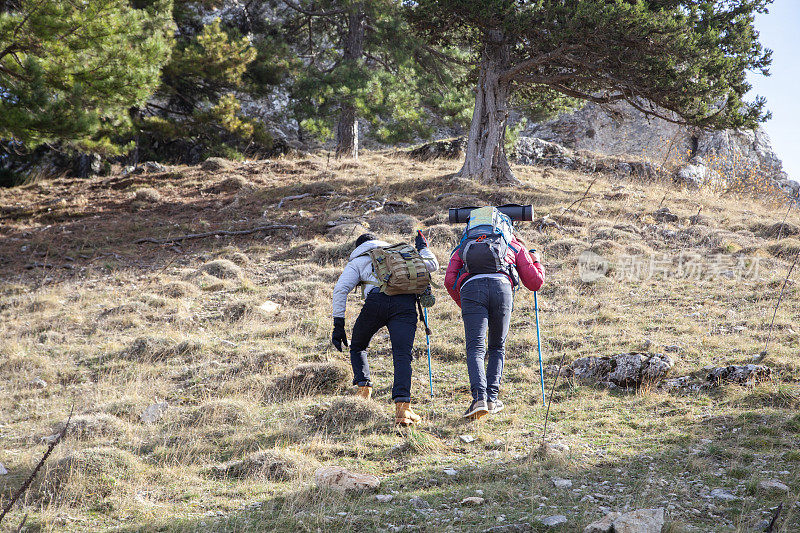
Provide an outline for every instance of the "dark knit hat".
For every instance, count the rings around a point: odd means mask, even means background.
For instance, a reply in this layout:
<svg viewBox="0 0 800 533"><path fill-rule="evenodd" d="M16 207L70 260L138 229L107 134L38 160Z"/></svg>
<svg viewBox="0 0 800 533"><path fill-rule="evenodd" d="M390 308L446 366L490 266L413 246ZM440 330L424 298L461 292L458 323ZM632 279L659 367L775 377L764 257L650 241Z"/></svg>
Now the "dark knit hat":
<svg viewBox="0 0 800 533"><path fill-rule="evenodd" d="M365 233L361 235L356 239L355 246L357 247L359 246L365 242L372 240L377 240L377 236L371 233Z"/></svg>

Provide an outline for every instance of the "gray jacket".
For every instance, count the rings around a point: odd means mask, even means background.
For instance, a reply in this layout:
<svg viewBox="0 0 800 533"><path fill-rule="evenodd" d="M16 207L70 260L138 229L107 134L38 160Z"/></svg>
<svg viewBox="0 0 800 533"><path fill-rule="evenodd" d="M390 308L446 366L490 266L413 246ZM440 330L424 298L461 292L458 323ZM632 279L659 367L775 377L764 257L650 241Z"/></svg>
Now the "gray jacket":
<svg viewBox="0 0 800 533"><path fill-rule="evenodd" d="M345 313L348 294L362 282L366 281L380 284L373 272L371 258L366 254L370 250L377 247L385 247L390 245L386 242L378 240L371 240L363 243L351 253L349 261L337 281L333 290L332 317L344 317ZM439 267L438 261L432 252L428 248L424 248L419 252L429 272L435 272Z"/></svg>

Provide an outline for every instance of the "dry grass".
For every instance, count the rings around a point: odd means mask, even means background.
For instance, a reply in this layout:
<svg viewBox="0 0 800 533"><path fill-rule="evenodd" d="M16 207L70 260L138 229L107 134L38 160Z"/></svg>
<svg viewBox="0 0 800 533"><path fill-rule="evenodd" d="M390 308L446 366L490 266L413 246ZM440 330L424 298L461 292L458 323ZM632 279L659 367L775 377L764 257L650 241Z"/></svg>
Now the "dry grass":
<svg viewBox="0 0 800 533"><path fill-rule="evenodd" d="M458 161L422 163L387 154L369 153L356 165L328 164L324 157L245 162L217 161L217 171L181 166L168 181L156 175L112 176L103 182L63 179L0 192L4 218L0 254L5 260L0 294L0 460L10 473L0 477L0 500L5 501L42 455L45 437L58 430L73 403L78 416L35 488L9 518L16 525L25 513L34 531L387 531L401 524L423 531L482 531L495 526L528 522L537 531L539 515L567 514L564 531L579 531L605 509L667 506L671 530L744 531L754 528L780 500L785 503L780 532L800 529L796 500L800 487L798 399L800 290L790 283L775 322L767 364L774 369L774 380L751 387L669 391L655 387L617 393L565 380L555 390L548 426L548 442L568 444L569 451L538 454L543 423L532 299L524 289L516 295L502 394L507 410L471 425L458 418L468 399L460 312L441 289L430 314L435 395L430 397L423 335L417 330L412 393L423 424L410 430L391 426L391 344L384 330L377 333L369 350L376 395L371 403L351 398L349 358L329 347L331 290L357 234L329 232L327 222L342 219L369 226L387 240L411 239L417 225L427 232L433 251L444 263L462 230L446 224L446 209L467 203L533 203L541 225L517 225L528 246L539 250L549 275L539 299L545 365L586 357L676 345L674 374L702 377L706 366L746 363L764 347L772 310L797 242L798 215L771 201L671 189L667 184L599 178L583 202L566 211L596 177L552 169L516 168L521 186L486 186L452 178ZM317 464L333 464L378 475L392 502L380 503L368 495L338 495L312 487L312 473ZM297 225L298 231L187 241L179 247L134 244L135 239L258 226L264 221ZM578 256L588 248L610 257L611 278L588 284L578 278ZM621 275L628 255L669 263L674 270L635 280ZM675 274L680 257L720 262L719 275L688 279ZM776 477L791 486L789 495L760 493L759 480ZM163 401L169 406L161 419L145 424L139 415L149 406ZM723 274L740 260L759 269L740 280ZM155 190L162 200L131 207L134 190ZM706 498L709 489L722 486L742 499L730 503ZM457 502L481 489L484 506L463 509ZM358 311L360 295L352 294L347 309L348 336ZM677 222L657 222L653 214L664 205L679 217ZM553 488L552 476L572 479L572 491ZM413 510L412 496L426 501L431 509ZM277 205L283 197L307 193L307 197ZM266 300L277 304L269 314L258 309ZM385 210L365 214L386 196Z"/></svg>

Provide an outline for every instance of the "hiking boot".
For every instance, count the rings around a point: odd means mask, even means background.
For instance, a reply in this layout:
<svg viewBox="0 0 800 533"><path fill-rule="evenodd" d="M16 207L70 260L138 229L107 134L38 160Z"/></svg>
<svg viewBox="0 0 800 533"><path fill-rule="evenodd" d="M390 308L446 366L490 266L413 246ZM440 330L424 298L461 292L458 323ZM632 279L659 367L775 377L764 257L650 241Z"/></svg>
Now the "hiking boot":
<svg viewBox="0 0 800 533"><path fill-rule="evenodd" d="M370 386L358 386L358 389L355 395L359 397L363 398L367 400L371 399L372 393L372 387Z"/></svg>
<svg viewBox="0 0 800 533"><path fill-rule="evenodd" d="M476 420L484 416L489 413L487 402L482 399L480 400L474 400L464 414L463 418L469 419Z"/></svg>
<svg viewBox="0 0 800 533"><path fill-rule="evenodd" d="M487 404L489 414L494 414L499 412L504 409L504 405L502 401L498 399L494 401L488 401Z"/></svg>
<svg viewBox="0 0 800 533"><path fill-rule="evenodd" d="M396 412L395 423L396 425L407 426L421 422L421 417L411 410L409 402L396 402Z"/></svg>

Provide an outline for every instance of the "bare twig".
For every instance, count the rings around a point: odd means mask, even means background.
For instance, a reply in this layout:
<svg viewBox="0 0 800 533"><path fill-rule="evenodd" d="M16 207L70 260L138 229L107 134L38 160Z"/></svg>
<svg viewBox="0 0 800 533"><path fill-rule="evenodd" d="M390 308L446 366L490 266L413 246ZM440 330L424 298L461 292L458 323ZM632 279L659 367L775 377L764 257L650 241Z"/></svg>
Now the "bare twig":
<svg viewBox="0 0 800 533"><path fill-rule="evenodd" d="M304 193L298 195L288 196L281 199L278 204L277 207L279 209L282 207L285 201L297 200L311 196L311 193Z"/></svg>
<svg viewBox="0 0 800 533"><path fill-rule="evenodd" d="M765 533L772 533L782 510L783 503L781 502L777 508L773 517L768 525L765 529Z"/></svg>
<svg viewBox="0 0 800 533"><path fill-rule="evenodd" d="M566 213L567 212L572 211L573 205L574 207L577 203L579 205L586 199L591 188L597 180L597 176L589 185L581 198L572 203L564 212Z"/></svg>
<svg viewBox="0 0 800 533"><path fill-rule="evenodd" d="M380 203L376 201L373 203L377 204L377 206L364 212L362 216L364 216L383 210L385 206L387 199L388 198L383 198L381 203L380 201Z"/></svg>
<svg viewBox="0 0 800 533"><path fill-rule="evenodd" d="M780 240L783 229L785 226L786 221L791 210L795 203L796 202L791 202L790 201L789 206L781 223L778 234L776 240Z"/></svg>
<svg viewBox="0 0 800 533"><path fill-rule="evenodd" d="M293 225L278 224L274 225L261 226L246 230L239 230L233 231L221 230L195 234L189 234L171 238L163 239L145 238L135 241L135 244L149 243L160 244L165 244L178 242L186 240L210 237L211 236L234 236L251 234L261 231L270 231L284 229L295 230L297 226Z"/></svg>
<svg viewBox="0 0 800 533"><path fill-rule="evenodd" d="M798 255L800 255L800 247L798 247L793 260L783 284L774 310L772 319L768 330L768 334L763 351L761 353L757 358L757 361L763 361L767 355L767 349L770 341L776 315L784 294L785 288L789 280L798 259Z"/></svg>
<svg viewBox="0 0 800 533"><path fill-rule="evenodd" d="M542 445L544 445L546 438L547 425L548 421L550 408L552 400L561 369L563 365L566 352L563 352L559 362L557 373L552 386L548 400L544 424L543 434L542 441Z"/></svg>
<svg viewBox="0 0 800 533"><path fill-rule="evenodd" d="M21 533L26 522L28 517L28 513L26 513L23 517L23 518L17 529L17 533Z"/></svg>
<svg viewBox="0 0 800 533"><path fill-rule="evenodd" d="M0 523L18 500L27 490L33 481L37 474L48 458L54 449L64 437L70 424L74 409L74 403L64 426L55 439L51 443L41 459L32 472L26 480L13 496L7 505L5 506L0 514ZM24 518L20 528L24 524L25 520Z"/></svg>

